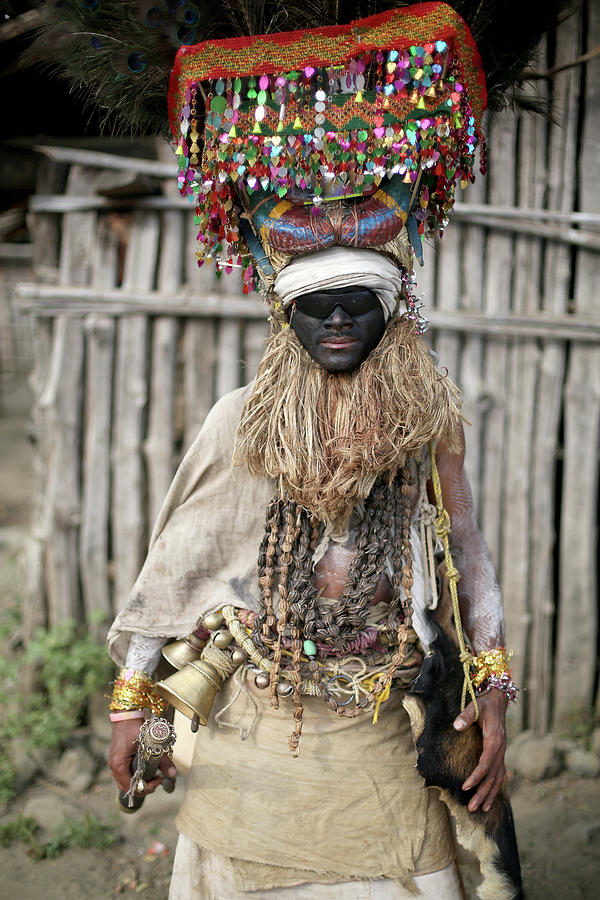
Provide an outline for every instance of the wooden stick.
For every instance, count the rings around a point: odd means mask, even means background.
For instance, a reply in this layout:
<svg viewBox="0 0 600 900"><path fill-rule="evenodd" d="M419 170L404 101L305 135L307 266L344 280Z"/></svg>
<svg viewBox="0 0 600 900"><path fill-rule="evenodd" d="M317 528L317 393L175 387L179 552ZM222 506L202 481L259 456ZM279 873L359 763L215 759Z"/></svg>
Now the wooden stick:
<svg viewBox="0 0 600 900"><path fill-rule="evenodd" d="M32 244L20 244L4 242L0 244L0 260L17 261L22 261L26 262L32 260L33 256L33 248Z"/></svg>
<svg viewBox="0 0 600 900"><path fill-rule="evenodd" d="M532 621L530 586L532 533L541 525L531 517L531 502L528 489L531 481L533 427L540 352L537 339L513 339L508 349L508 383L507 400L506 461L501 532L503 566L502 579L507 626L507 643L514 651L513 676L518 684L526 686L528 648ZM546 147L545 122L531 113L523 112L519 118L519 137L518 152L515 156L520 189L518 199L528 208L543 205L545 192L545 157ZM540 239L520 234L516 239L512 288L511 308L519 313L536 313L537 290L541 275L542 244ZM512 711L512 721L522 728L527 722L529 696L525 691L520 702ZM529 95L545 90L545 85L539 85L535 91L531 86L524 86Z"/></svg>
<svg viewBox="0 0 600 900"><path fill-rule="evenodd" d="M570 225L585 225L595 228L600 228L600 214L591 212L561 212L553 210L541 210L479 203L457 202L452 209L451 217L462 222L473 220L487 227L500 227L495 224L501 220L510 221L512 230L528 232L528 222L553 222ZM101 196L85 197L72 197L61 194L36 194L29 198L29 211L39 213L57 213L95 209L107 209L134 208L164 210L190 210L190 202L178 196L163 196L133 197L122 199ZM475 190L472 185L468 190L471 196ZM539 236L546 236L545 232ZM577 234L586 234L578 231Z"/></svg>
<svg viewBox="0 0 600 900"><path fill-rule="evenodd" d="M95 196L91 197L72 197L59 194L57 195L34 195L29 198L28 206L30 211L36 213L60 213L73 211L135 209L170 210L184 211L191 209L188 201L181 198L162 196L133 196L121 199L116 197Z"/></svg>
<svg viewBox="0 0 600 900"><path fill-rule="evenodd" d="M88 623L93 613L99 614L100 621L92 627L98 640L104 639L111 620L113 611L109 573L109 542L111 451L112 395L116 322L99 311L87 317L85 322L86 344L85 424L82 475L82 519L80 541L80 558L84 607ZM119 264L119 238L107 222L97 230L94 259L93 282L99 286L112 287L117 283Z"/></svg>
<svg viewBox="0 0 600 900"><path fill-rule="evenodd" d="M600 237L571 228L562 228L558 226L529 223L521 223L516 220L510 221L485 215L479 216L474 215L469 218L470 223L481 225L493 231L516 233L546 238L555 242L569 244L596 252L600 251Z"/></svg>
<svg viewBox="0 0 600 900"><path fill-rule="evenodd" d="M479 502L481 487L481 451L483 416L486 399L482 379L483 357L483 337L480 333L462 331L462 344L460 385L463 395L463 408L470 427L465 428L466 440L465 469L471 486L474 506L479 520L480 515ZM480 314L483 300L485 233L479 226L469 226L462 228L461 277L462 294L459 301L462 307ZM475 204L485 197L485 179L477 179L466 195L469 202Z"/></svg>
<svg viewBox="0 0 600 900"><path fill-rule="evenodd" d="M46 502L49 516L47 540L46 571L50 623L80 617L79 560L79 530L81 511L80 473L81 459L81 421L84 345L83 320L61 317L56 319L49 377L40 403L46 414L48 466ZM89 213L68 213L63 224L60 261L60 280L71 285L88 285L90 279L96 216ZM77 194L93 190L93 174L79 166L73 166L69 175L67 191Z"/></svg>
<svg viewBox="0 0 600 900"><path fill-rule="evenodd" d="M433 331L446 331L477 335L487 335L495 337L536 337L560 342L575 341L582 343L597 343L600 336L600 321L596 318L585 318L573 315L554 315L542 312L528 315L509 313L490 315L483 311L461 309L451 312L435 309L426 311ZM220 311L216 312L211 300L207 306L169 305L165 307L155 303L125 303L99 299L95 301L83 299L77 303L69 300L62 303L52 298L29 303L22 300L19 306L25 310L33 310L37 316L54 318L57 314L81 317L92 312L118 317L124 317L142 314L154 317L164 315L193 320L227 318L231 316L246 320L263 322L266 318L264 305L248 306L251 301L222 298ZM24 285L18 285L20 294Z"/></svg>
<svg viewBox="0 0 600 900"><path fill-rule="evenodd" d="M537 209L529 207L513 206L502 206L484 203L456 202L451 213L457 218L470 220L473 216L490 216L496 219L502 219L540 221L551 221L569 224L590 225L600 228L600 214L584 212L563 212L552 209ZM473 196L475 189L472 185L468 190L467 197ZM536 173L538 180L541 173Z"/></svg>
<svg viewBox="0 0 600 900"><path fill-rule="evenodd" d="M200 316L185 323L183 352L184 380L184 450L190 447L215 400L216 334L217 309L223 308L223 300L240 303L233 298L222 298L216 291L215 267L208 265L198 268L195 252L197 228L189 215L186 222L187 232L184 254L186 289L192 297L194 313L207 305L213 308L212 316L208 317Z"/></svg>
<svg viewBox="0 0 600 900"><path fill-rule="evenodd" d="M569 355L564 410L565 433L560 538L560 603L558 613L558 637L555 670L555 723L559 726L567 721L575 709L592 706L595 682L598 624L597 538L598 532L598 435L600 431L600 348L596 346L574 347ZM597 209L600 202L600 185L595 167L600 139L600 122L597 112L600 101L600 56L587 67L585 83L585 113L582 125L579 189L583 204L590 209ZM595 305L598 271L594 256L584 251L578 251L575 270L575 308L585 314ZM600 11L597 4L590 4L586 35L593 46L600 44Z"/></svg>
<svg viewBox="0 0 600 900"><path fill-rule="evenodd" d="M42 11L36 9L32 9L19 15L0 24L0 43L7 41L33 30L42 23L43 19Z"/></svg>
<svg viewBox="0 0 600 900"><path fill-rule="evenodd" d="M140 314L120 319L118 325L115 382L115 409L114 426L112 527L115 595L115 608L120 609L125 602L141 568L147 539L146 529L147 521L145 506L145 482L142 452L148 384L148 319L144 314ZM159 235L159 222L156 214L138 212L134 215L127 253L124 288L148 291L153 287Z"/></svg>
<svg viewBox="0 0 600 900"><path fill-rule="evenodd" d="M490 338L487 342L484 369L484 388L489 399L484 422L484 444L482 454L482 510L481 527L502 582L501 532L502 508L502 486L505 475L507 370L508 350L506 336ZM491 232L487 237L486 252L486 281L484 287L485 308L488 315L505 317L509 309L511 284L512 237ZM503 112L495 120L490 130L489 152L490 166L488 178L489 199L493 202L508 195L513 199L514 185L508 179L502 160L515 158L515 117Z"/></svg>
<svg viewBox="0 0 600 900"><path fill-rule="evenodd" d="M150 398L147 435L144 445L148 482L148 525L153 526L173 476L174 467L176 376L178 325L177 320L168 316L160 316L152 322L152 342L150 380ZM181 288L185 237L185 224L183 212L169 211L161 215L161 240L158 275L158 289L176 295ZM165 143L160 142L159 153L171 151ZM172 194L178 190L174 182L166 188Z"/></svg>
<svg viewBox="0 0 600 900"><path fill-rule="evenodd" d="M546 79L552 78L557 74L571 68L581 65L594 59L600 54L600 45L571 61L553 67L545 72L539 73L534 73L525 72L523 76L525 80Z"/></svg>
<svg viewBox="0 0 600 900"><path fill-rule="evenodd" d="M177 167L174 155L172 163L130 157L102 152L62 146L38 144L33 146L34 150L41 153L54 161L106 169L129 170L142 173L159 178L175 178L177 174Z"/></svg>

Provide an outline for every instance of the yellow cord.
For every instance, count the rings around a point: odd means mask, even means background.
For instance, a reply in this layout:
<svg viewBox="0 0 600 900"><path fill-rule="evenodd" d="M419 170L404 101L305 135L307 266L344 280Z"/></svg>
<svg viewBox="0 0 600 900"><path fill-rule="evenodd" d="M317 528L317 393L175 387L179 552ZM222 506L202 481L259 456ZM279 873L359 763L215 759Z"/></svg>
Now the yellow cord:
<svg viewBox="0 0 600 900"><path fill-rule="evenodd" d="M451 529L450 517L443 504L442 489L436 462L434 443L430 442L431 475L438 515L434 523L436 533L443 545L455 626L459 645L459 658L463 667L464 677L461 700L461 713L466 705L467 690L470 695L474 706L476 720L479 715L476 695L471 676L471 670L473 659L472 655L466 647L460 612L457 585L460 575L454 565L450 548L449 536Z"/></svg>
<svg viewBox="0 0 600 900"><path fill-rule="evenodd" d="M391 679L385 685L384 689L376 698L373 717L372 724L376 725L378 721L379 707L380 709L381 704L389 699L391 687Z"/></svg>

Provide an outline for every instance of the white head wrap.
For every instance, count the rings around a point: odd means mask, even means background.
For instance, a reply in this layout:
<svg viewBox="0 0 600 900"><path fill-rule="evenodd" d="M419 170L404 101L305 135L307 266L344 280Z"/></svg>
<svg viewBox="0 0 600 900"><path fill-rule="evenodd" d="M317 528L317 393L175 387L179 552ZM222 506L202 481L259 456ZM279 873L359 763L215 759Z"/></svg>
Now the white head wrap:
<svg viewBox="0 0 600 900"><path fill-rule="evenodd" d="M340 246L295 258L277 275L274 286L275 292L285 308L289 307L296 298L308 293L348 287L364 287L374 292L380 301L386 321L395 314L402 286L401 269L387 257L373 250L343 247Z"/></svg>

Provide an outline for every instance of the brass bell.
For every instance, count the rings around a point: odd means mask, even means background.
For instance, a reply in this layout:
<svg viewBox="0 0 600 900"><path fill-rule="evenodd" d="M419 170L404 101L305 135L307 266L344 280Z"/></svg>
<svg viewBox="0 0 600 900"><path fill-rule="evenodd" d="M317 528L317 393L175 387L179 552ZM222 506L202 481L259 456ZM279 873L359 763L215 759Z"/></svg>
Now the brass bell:
<svg viewBox="0 0 600 900"><path fill-rule="evenodd" d="M155 684L155 688L161 696L184 715L191 719L196 715L200 724L206 726L216 694L221 689L222 680L216 669L209 663L202 659L192 661L169 677Z"/></svg>
<svg viewBox="0 0 600 900"><path fill-rule="evenodd" d="M199 659L206 642L199 638L194 632L185 637L165 645L162 649L162 654L169 664L178 670L182 668L192 661Z"/></svg>
<svg viewBox="0 0 600 900"><path fill-rule="evenodd" d="M228 647L233 641L233 637L227 629L217 631L214 635L213 640L215 646L220 649L224 649Z"/></svg>
<svg viewBox="0 0 600 900"><path fill-rule="evenodd" d="M270 684L270 677L266 672L260 671L255 678L255 683L256 687L262 690L267 688Z"/></svg>
<svg viewBox="0 0 600 900"><path fill-rule="evenodd" d="M238 666L243 664L248 658L248 653L241 647L236 647L232 652L232 661L234 665Z"/></svg>

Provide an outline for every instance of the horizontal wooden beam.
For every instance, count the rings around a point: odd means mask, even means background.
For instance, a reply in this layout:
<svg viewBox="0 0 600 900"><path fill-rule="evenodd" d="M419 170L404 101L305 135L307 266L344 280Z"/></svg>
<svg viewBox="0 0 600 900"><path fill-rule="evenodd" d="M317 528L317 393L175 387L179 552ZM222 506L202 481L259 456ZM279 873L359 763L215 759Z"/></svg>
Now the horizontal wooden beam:
<svg viewBox="0 0 600 900"><path fill-rule="evenodd" d="M600 237L588 232L565 226L499 218L487 213L480 215L461 215L458 220L461 224L478 225L494 231L503 231L526 236L537 237L561 243L565 243L596 252L600 252Z"/></svg>
<svg viewBox="0 0 600 900"><path fill-rule="evenodd" d="M18 243L2 242L0 245L0 260L17 261L30 261L33 256L33 249L31 243Z"/></svg>
<svg viewBox="0 0 600 900"><path fill-rule="evenodd" d="M477 225L493 230L531 236L573 245L600 253L600 236L575 228L537 222L526 221L527 216L511 217L492 214L485 205L470 206L464 205L455 209L452 215L460 224ZM163 196L133 197L122 200L98 196L82 197L63 195L33 195L28 202L30 211L36 213L58 213L104 210L144 209L161 211L174 210L192 210L188 200ZM578 220L584 225L584 218L591 220L585 224L594 226L600 223L600 215L578 213L567 215L581 216ZM565 222L573 221L566 218ZM552 219L554 215L546 217Z"/></svg>
<svg viewBox="0 0 600 900"><path fill-rule="evenodd" d="M500 219L542 221L558 222L572 224L587 225L600 228L600 213L576 212L562 212L553 210L529 208L510 206L498 206L490 204L464 203L456 202L453 207L452 214L461 219L473 216L490 216Z"/></svg>
<svg viewBox="0 0 600 900"><path fill-rule="evenodd" d="M92 313L119 316L142 314L153 316L169 316L193 318L235 318L258 320L265 318L266 308L263 302L252 297L211 294L197 297L188 291L183 298L189 298L189 303L182 302L182 294L171 295L157 292L126 292L116 289L104 289L21 283L14 287L22 306L41 316L69 315L82 316ZM573 340L590 343L600 341L600 318L575 315L556 315L543 312L525 315L510 313L492 315L468 309L453 310L431 309L427 313L432 328L446 331L487 335L491 337L518 337L531 339L540 338L559 340Z"/></svg>
<svg viewBox="0 0 600 900"><path fill-rule="evenodd" d="M193 210L193 206L186 200L182 198L162 196L134 197L122 199L101 196L81 197L69 195L45 195L34 195L29 198L29 211L36 213L59 213L103 210L130 209L175 210Z"/></svg>
<svg viewBox="0 0 600 900"><path fill-rule="evenodd" d="M33 195L29 201L29 209L34 212L55 213L102 209L110 209L121 206L134 206L138 208L161 209L170 210L175 209L189 209L192 205L183 198L162 196L134 197L123 200L99 196L79 197L68 195L41 195ZM515 207L500 207L484 204L457 204L453 208L451 215L461 222L479 217L491 218L495 220L505 220L513 222L528 221L542 221L583 225L600 228L600 214L577 212L565 213L549 210L538 210Z"/></svg>
<svg viewBox="0 0 600 900"><path fill-rule="evenodd" d="M155 160L142 159L121 155L70 147L40 144L34 145L34 149L56 162L75 164L97 168L124 170L134 171L159 178L175 178L177 174L177 166L173 155L173 163L165 163Z"/></svg>
<svg viewBox="0 0 600 900"><path fill-rule="evenodd" d="M42 23L43 19L41 10L31 9L13 18L8 19L0 25L0 43L16 38L32 30Z"/></svg>
<svg viewBox="0 0 600 900"><path fill-rule="evenodd" d="M150 291L143 292L51 285L32 283L17 283L14 289L15 296L21 301L20 305L29 309L40 315L85 315L91 312L117 316L145 314L152 316L171 316L197 318L225 318L264 319L267 314L265 303L254 297L208 294L199 297L189 289L173 295Z"/></svg>

